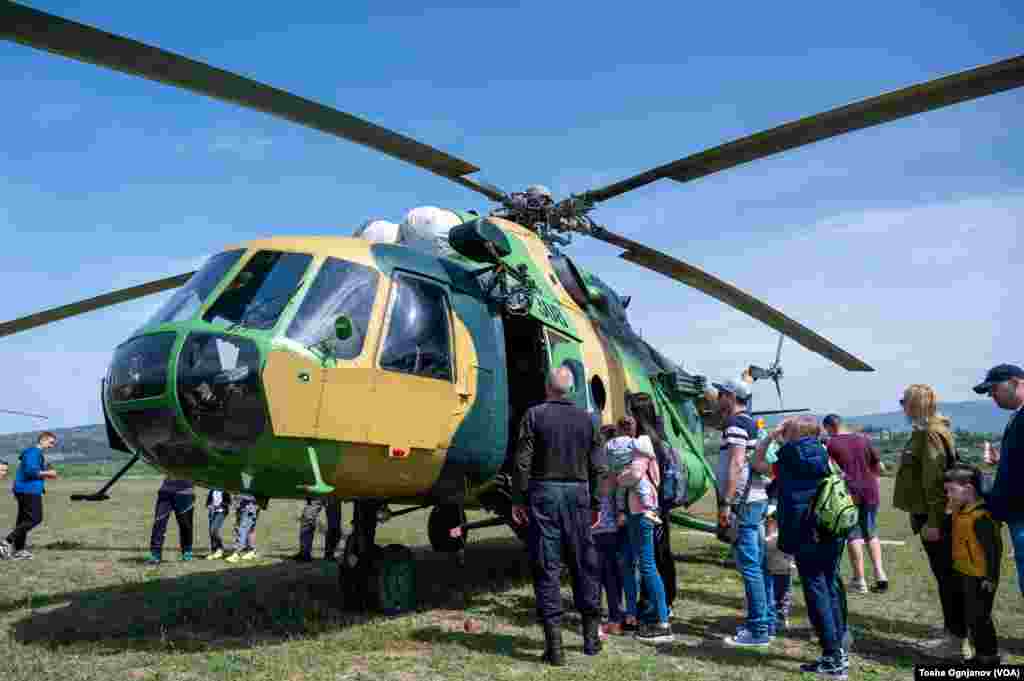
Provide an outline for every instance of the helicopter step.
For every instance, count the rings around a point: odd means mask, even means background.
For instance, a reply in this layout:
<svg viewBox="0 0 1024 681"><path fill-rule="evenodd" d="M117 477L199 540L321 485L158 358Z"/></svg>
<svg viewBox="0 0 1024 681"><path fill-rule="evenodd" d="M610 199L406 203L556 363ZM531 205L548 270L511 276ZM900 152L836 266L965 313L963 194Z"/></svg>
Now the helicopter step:
<svg viewBox="0 0 1024 681"><path fill-rule="evenodd" d="M386 615L396 615L414 609L416 604L416 567L414 555L409 548L398 544L393 544L382 547L375 544L375 537L381 503L374 501L356 501L354 505L353 530L347 538L339 568L339 579L344 608L352 610L381 612Z"/></svg>

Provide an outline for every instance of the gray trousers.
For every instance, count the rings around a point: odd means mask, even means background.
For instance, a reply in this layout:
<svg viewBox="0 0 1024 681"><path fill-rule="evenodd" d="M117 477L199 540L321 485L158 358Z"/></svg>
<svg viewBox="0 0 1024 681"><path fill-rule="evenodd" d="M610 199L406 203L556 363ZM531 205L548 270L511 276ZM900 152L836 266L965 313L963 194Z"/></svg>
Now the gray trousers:
<svg viewBox="0 0 1024 681"><path fill-rule="evenodd" d="M234 551L254 550L253 537L258 516L260 509L256 502L252 500L240 498L236 510L236 518Z"/></svg>
<svg viewBox="0 0 1024 681"><path fill-rule="evenodd" d="M334 556L342 536L341 526L342 522L341 501L332 497L326 498L307 498L300 520L300 551L303 555L311 556L318 517L321 510L326 511L328 527L325 540L325 558L332 559Z"/></svg>

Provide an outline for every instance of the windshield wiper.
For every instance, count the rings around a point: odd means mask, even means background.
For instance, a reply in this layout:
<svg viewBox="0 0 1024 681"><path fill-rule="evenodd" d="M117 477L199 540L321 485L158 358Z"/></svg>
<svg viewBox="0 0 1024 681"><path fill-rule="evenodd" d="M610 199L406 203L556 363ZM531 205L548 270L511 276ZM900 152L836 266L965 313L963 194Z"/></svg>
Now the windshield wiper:
<svg viewBox="0 0 1024 681"><path fill-rule="evenodd" d="M278 312L278 318L298 291L303 287L305 279L299 281L298 285L287 294L280 294L261 302L246 309L239 321L232 324L227 328L225 332L231 332L240 327L245 327L252 314L259 310L263 309L268 305L283 298L286 300Z"/></svg>

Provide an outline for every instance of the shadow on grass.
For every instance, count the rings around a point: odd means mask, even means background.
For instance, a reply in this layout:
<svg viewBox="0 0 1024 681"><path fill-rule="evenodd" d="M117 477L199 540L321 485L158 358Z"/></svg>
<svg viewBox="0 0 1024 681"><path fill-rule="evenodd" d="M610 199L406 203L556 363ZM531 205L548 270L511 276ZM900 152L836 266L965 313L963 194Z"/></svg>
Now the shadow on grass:
<svg viewBox="0 0 1024 681"><path fill-rule="evenodd" d="M221 650L249 647L253 642L284 640L297 635L312 636L367 622L370 616L345 611L340 607L337 565L327 562L319 563L320 570L285 562L235 567L168 578L152 578L153 572L140 573L139 581L100 588L33 597L30 612L11 625L11 635L21 643L48 646L60 646L86 642L112 650ZM481 595L521 586L529 581L528 563L521 544L515 540L491 539L469 544L466 567L457 568L451 557L422 547L415 549L419 610L428 612L435 609L466 609ZM0 602L0 613L11 613L26 608L26 600Z"/></svg>
<svg viewBox="0 0 1024 681"><path fill-rule="evenodd" d="M90 545L74 541L66 541L62 540L42 545L39 549L50 551L85 551L106 553L107 552L141 552L148 551L148 547L142 545L131 547L117 547Z"/></svg>
<svg viewBox="0 0 1024 681"><path fill-rule="evenodd" d="M850 612L849 625L855 633L853 652L858 656L887 664L904 666L929 660L914 642L929 638L933 635L934 621L908 621L863 613L854 610ZM679 596L699 603L736 609L740 616L735 619L723 618L717 622L698 619L688 619L689 626L697 627L702 621L710 626L734 626L732 622L739 623L746 606L744 598L739 596L730 596L715 592L693 589L679 589ZM1024 639L1000 637L999 641L1001 653L1024 654ZM808 638L816 643L818 638L812 629L792 629L787 633L790 638ZM797 597L792 613L806 616L806 608L797 606L801 599L797 587ZM685 605L678 609L685 620ZM892 633L895 637L886 636Z"/></svg>
<svg viewBox="0 0 1024 681"><path fill-rule="evenodd" d="M437 627L426 627L414 631L411 635L412 639L433 645L442 644L456 644L474 652L500 655L527 662L538 663L544 646L537 639L522 635L495 632L465 633L454 631L446 631ZM567 652L572 649L569 645Z"/></svg>

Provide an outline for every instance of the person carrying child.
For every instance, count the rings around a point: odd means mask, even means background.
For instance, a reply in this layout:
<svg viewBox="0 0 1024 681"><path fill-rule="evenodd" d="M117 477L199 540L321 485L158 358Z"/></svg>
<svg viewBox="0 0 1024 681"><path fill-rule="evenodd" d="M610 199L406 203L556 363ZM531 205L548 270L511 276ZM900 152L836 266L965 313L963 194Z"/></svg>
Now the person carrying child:
<svg viewBox="0 0 1024 681"><path fill-rule="evenodd" d="M211 489L208 493L206 503L208 514L210 545L211 553L206 556L207 560L216 560L224 557L224 545L221 535L221 529L230 510L231 502L231 495L223 490Z"/></svg>
<svg viewBox="0 0 1024 681"><path fill-rule="evenodd" d="M781 551L778 547L778 522L775 505L769 505L765 522L765 559L764 570L766 577L766 587L768 598L773 604L776 620L775 631L782 631L788 629L790 612L792 607L792 572L796 566L792 556Z"/></svg>
<svg viewBox="0 0 1024 681"><path fill-rule="evenodd" d="M234 541L234 552L225 559L230 563L236 563L243 560L247 561L258 558L253 541L258 516L261 508L254 496L249 494L239 494L236 512L236 519Z"/></svg>
<svg viewBox="0 0 1024 681"><path fill-rule="evenodd" d="M668 621L668 610L664 585L656 566L654 552L654 528L662 522L658 512L658 486L660 482L660 472L652 439L648 434L636 439L631 463L617 477L617 485L623 488L618 499L626 498L617 519L618 525L628 527L629 539L625 565L624 584L628 602L635 602L638 588L635 571L627 568L637 562L652 612L640 626L636 636L640 640L653 643L671 642L674 637Z"/></svg>
<svg viewBox="0 0 1024 681"><path fill-rule="evenodd" d="M969 637L974 646L974 655L966 662L980 666L998 666L1000 662L997 636L992 616L994 597L998 588L1003 549L1001 523L993 519L981 496L981 473L978 468L958 463L946 471L944 477L944 489L954 508L952 523L953 598L963 605L955 611L963 616L950 623L953 635L962 639Z"/></svg>

